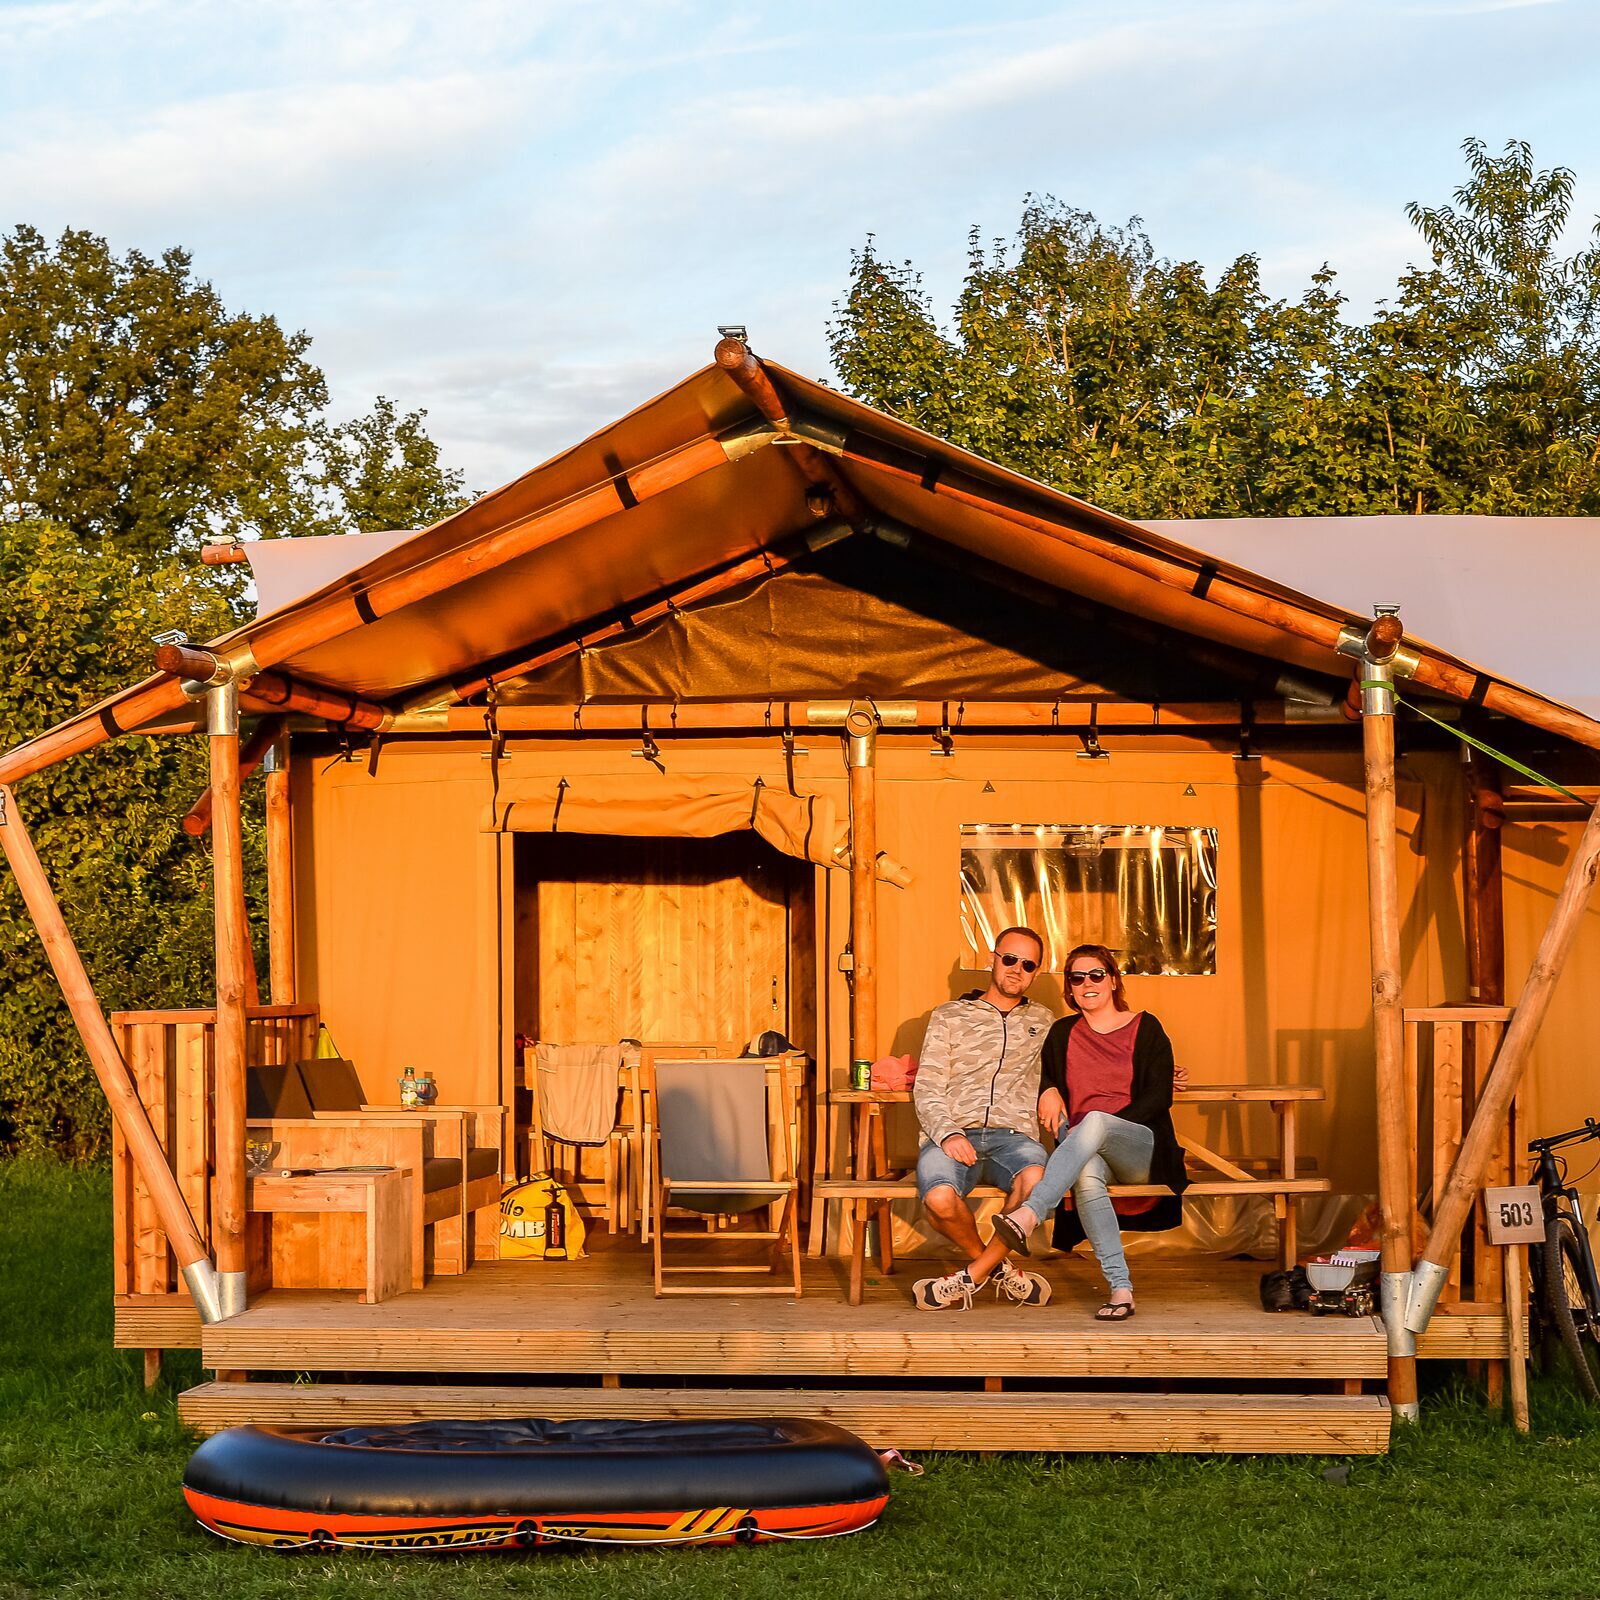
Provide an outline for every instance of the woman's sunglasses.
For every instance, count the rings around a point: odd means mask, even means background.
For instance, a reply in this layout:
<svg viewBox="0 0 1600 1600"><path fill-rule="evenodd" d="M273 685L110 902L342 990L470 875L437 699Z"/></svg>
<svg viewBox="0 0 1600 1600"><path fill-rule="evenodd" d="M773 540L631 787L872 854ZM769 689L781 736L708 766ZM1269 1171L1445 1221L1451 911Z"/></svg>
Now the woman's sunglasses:
<svg viewBox="0 0 1600 1600"><path fill-rule="evenodd" d="M1106 979L1108 975L1107 970L1101 966L1092 969L1071 971L1066 974L1069 983L1073 986L1080 986L1087 982L1099 983Z"/></svg>
<svg viewBox="0 0 1600 1600"><path fill-rule="evenodd" d="M1021 957L1013 953L1006 953L999 956L1000 963L1007 967L1016 966L1019 962L1025 972L1032 973L1038 968L1038 961Z"/></svg>

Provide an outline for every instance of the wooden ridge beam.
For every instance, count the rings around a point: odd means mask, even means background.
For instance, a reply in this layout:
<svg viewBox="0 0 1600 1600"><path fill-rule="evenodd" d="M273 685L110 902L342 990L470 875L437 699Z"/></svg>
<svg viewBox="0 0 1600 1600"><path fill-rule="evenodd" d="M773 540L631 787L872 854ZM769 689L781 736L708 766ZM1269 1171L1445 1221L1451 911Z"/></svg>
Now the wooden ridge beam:
<svg viewBox="0 0 1600 1600"><path fill-rule="evenodd" d="M380 731L388 726L393 714L384 705L363 700L348 693L297 680L276 672L264 671L240 680L241 703L250 710L307 715L357 731Z"/></svg>
<svg viewBox="0 0 1600 1600"><path fill-rule="evenodd" d="M140 725L191 704L179 680L167 677L140 687L102 706L97 714L86 714L36 737L0 756L0 784L12 785L71 756L83 753L121 734L137 731Z"/></svg>

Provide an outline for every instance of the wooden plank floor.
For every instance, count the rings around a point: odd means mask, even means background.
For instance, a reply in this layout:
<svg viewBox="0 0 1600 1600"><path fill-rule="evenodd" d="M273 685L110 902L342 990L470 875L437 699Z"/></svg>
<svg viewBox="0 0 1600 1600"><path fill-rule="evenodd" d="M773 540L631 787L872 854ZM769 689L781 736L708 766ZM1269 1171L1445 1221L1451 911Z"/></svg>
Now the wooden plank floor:
<svg viewBox="0 0 1600 1600"><path fill-rule="evenodd" d="M530 1416L664 1418L800 1415L832 1421L859 1434L876 1448L996 1450L1362 1454L1387 1450L1391 1412L1382 1397L1329 1395L947 1392L844 1390L602 1388L368 1384L217 1383L190 1390L178 1402L183 1421L204 1433L245 1422L325 1428L435 1418Z"/></svg>
<svg viewBox="0 0 1600 1600"><path fill-rule="evenodd" d="M1376 1320L1262 1313L1256 1296L1260 1265L1203 1258L1138 1262L1139 1314L1116 1327L1094 1322L1092 1312L1104 1296L1093 1263L1059 1257L1035 1264L1052 1283L1055 1298L1047 1308L1018 1307L985 1293L970 1311L919 1312L908 1300L912 1276L932 1269L922 1264L870 1282L866 1304L852 1308L843 1298L842 1263L807 1260L804 1297L654 1298L645 1251L617 1247L571 1264L490 1262L378 1305L361 1305L352 1292L269 1291L238 1317L203 1330L203 1363L224 1370L453 1374L625 1375L674 1382L712 1378L772 1380L1034 1378L1236 1380L1289 1383L1382 1378L1387 1368L1383 1335Z"/></svg>

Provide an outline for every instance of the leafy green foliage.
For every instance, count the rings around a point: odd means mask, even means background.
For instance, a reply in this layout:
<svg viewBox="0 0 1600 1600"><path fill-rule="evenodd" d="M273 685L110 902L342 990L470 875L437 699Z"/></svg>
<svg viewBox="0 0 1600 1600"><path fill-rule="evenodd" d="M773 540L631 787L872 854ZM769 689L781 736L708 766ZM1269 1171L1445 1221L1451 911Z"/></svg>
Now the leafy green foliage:
<svg viewBox="0 0 1600 1600"><path fill-rule="evenodd" d="M423 427L426 411L399 416L390 399L379 395L372 413L323 434L324 485L333 491L354 530L364 532L426 526L453 513L467 503L462 472L441 468L438 449Z"/></svg>
<svg viewBox="0 0 1600 1600"><path fill-rule="evenodd" d="M212 967L209 841L192 840L180 830L180 819L207 783L205 742L181 735L125 739L48 769L19 785L17 800L105 1009L206 1002ZM187 564L168 562L145 570L111 550L88 552L71 532L48 523L0 525L0 744L7 748L74 713L96 695L148 674L152 632L171 626L193 637L208 637L231 625L225 599ZM106 1108L10 873L0 874L0 943L7 979L0 994L0 1140L91 1155L103 1146L108 1124ZM260 861L259 786L254 786L246 858Z"/></svg>
<svg viewBox="0 0 1600 1600"><path fill-rule="evenodd" d="M381 398L369 416L336 426L326 417L327 390L304 333L286 335L272 318L230 313L181 251L116 258L102 238L70 230L53 245L25 226L0 239L0 749L18 744L151 671L152 635L172 629L203 640L237 623L241 569L202 567L193 553L207 532L253 537L426 525L465 504L461 475L444 469L421 420ZM210 840L185 836L179 822L207 782L204 741L189 736L128 738L51 768L20 785L18 801L105 1009L207 1004L213 981ZM0 876L0 1146L95 1155L107 1137L108 1113L9 873ZM245 785L245 867L252 910L263 911L260 784Z"/></svg>
<svg viewBox="0 0 1600 1600"><path fill-rule="evenodd" d="M1512 142L1498 158L1468 140L1469 177L1451 207L1409 208L1433 263L1402 275L1394 299L1364 325L1347 320L1332 268L1323 267L1297 301L1270 297L1261 286L1256 258L1243 254L1209 284L1199 264L1161 259L1137 219L1117 229L1050 199L1029 199L1014 243L985 247L971 234L965 282L949 326L941 328L915 266L885 260L872 237L857 253L828 333L837 370L849 391L977 452L1135 518L1432 512L1600 513L1600 240L1569 258L1559 254L1574 183L1569 170L1535 171L1528 145Z"/></svg>
<svg viewBox="0 0 1600 1600"><path fill-rule="evenodd" d="M194 279L189 254L173 248L156 261L135 250L118 259L102 237L68 229L53 246L31 227L20 226L0 241L0 518L39 518L69 527L87 544L158 562L198 543L206 533L266 537L426 525L466 503L461 475L443 470L418 412L399 417L392 402L381 398L371 415L337 427L327 422L327 383L309 358L310 336L286 333L273 317L229 312L209 284Z"/></svg>

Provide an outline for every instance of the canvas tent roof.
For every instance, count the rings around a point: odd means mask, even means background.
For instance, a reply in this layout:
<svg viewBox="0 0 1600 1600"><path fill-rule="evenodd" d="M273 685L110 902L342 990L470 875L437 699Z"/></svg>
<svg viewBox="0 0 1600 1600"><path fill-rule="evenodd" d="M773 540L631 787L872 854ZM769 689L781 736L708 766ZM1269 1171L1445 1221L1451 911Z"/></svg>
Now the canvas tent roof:
<svg viewBox="0 0 1600 1600"><path fill-rule="evenodd" d="M1600 653L1593 644L1592 593L1575 579L1600 545L1600 518L1394 515L1359 517L1303 517L1149 522L1151 529L1334 601L1359 616L1375 602L1398 604L1409 630L1458 653L1469 653L1489 671L1542 691L1592 717L1600 717Z"/></svg>
<svg viewBox="0 0 1600 1600"><path fill-rule="evenodd" d="M1334 647L1341 624L1366 621L1366 607L1326 601L1021 476L771 363L759 368L767 404L720 365L710 365L565 453L312 591L211 645L242 674L265 668L397 708L448 701L464 682L525 667L548 642L571 637L600 620L626 627L645 601L708 591L747 576L752 562L772 562L818 528L819 514L853 508L853 519L898 528L1060 590L1194 636L1319 673L1340 670ZM153 676L0 759L1 782L115 733L153 724L186 704L175 680ZM1420 659L1416 680L1600 748L1600 723L1407 635Z"/></svg>

